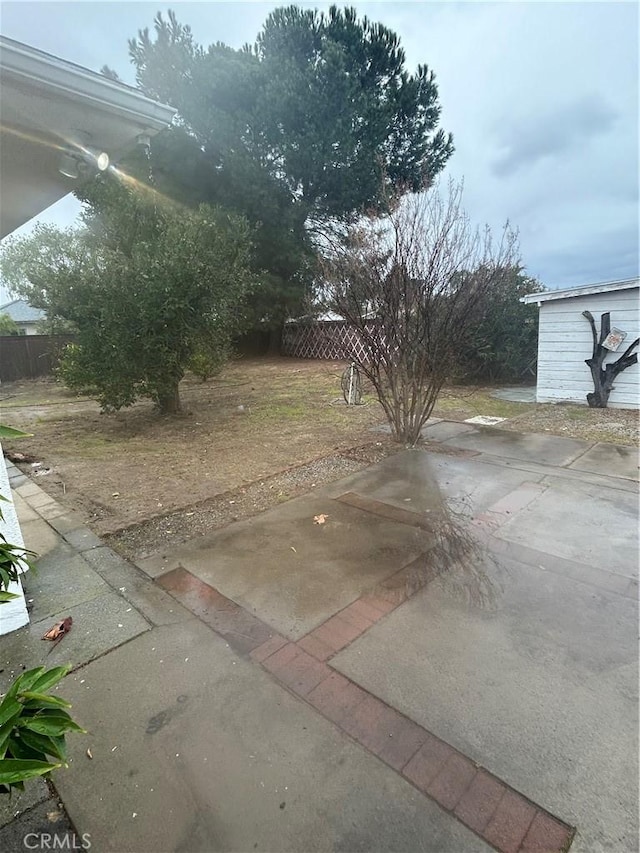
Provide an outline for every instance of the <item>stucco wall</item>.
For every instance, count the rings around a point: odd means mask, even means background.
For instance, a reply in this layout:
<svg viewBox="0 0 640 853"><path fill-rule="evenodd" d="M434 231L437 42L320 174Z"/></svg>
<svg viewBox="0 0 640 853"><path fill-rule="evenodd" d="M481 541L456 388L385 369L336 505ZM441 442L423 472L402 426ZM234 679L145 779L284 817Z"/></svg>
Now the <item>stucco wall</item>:
<svg viewBox="0 0 640 853"><path fill-rule="evenodd" d="M611 326L627 332L627 337L617 352L609 354L605 363L616 360L624 350L640 334L639 287L614 291L547 301L541 304L538 349L537 398L539 402L573 401L586 404L586 396L593 388L590 371L584 361L592 355L592 337L589 323L581 314L588 309L593 315L599 331L601 314L608 311L611 315ZM640 407L640 365L634 365L622 373L617 379L609 400L610 407L635 408Z"/></svg>

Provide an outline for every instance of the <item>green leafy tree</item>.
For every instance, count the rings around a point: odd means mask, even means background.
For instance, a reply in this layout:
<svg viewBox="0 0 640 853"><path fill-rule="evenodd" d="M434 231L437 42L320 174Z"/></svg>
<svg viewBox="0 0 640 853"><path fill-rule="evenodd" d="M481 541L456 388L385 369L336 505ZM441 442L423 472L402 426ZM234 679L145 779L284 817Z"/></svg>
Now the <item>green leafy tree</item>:
<svg viewBox="0 0 640 853"><path fill-rule="evenodd" d="M469 331L468 343L460 355L457 373L460 378L493 382L506 381L518 381L535 376L538 338L538 309L536 305L524 305L520 300L525 294L544 291L544 286L536 279L526 275L521 267L516 265L505 268L494 280L478 309Z"/></svg>
<svg viewBox="0 0 640 853"><path fill-rule="evenodd" d="M358 18L354 9L332 7L327 14L292 6L276 10L268 17L254 45L236 51L219 42L205 49L197 44L189 27L178 22L174 13L155 16L153 36L145 29L130 44L130 54L136 67L138 84L148 95L173 104L179 111L178 125L154 140L152 159L157 183L190 204L203 201L222 205L247 216L251 224L257 224L255 267L266 271L261 290L254 296L254 318L277 329L288 315L299 311L310 286L314 242L333 221L353 221L365 209L382 209L389 192L415 190L429 183L442 169L453 150L452 138L438 128L440 109L434 74L424 64L410 75L397 35L382 25Z"/></svg>
<svg viewBox="0 0 640 853"><path fill-rule="evenodd" d="M20 334L20 330L14 320L6 313L0 313L0 336L15 336Z"/></svg>
<svg viewBox="0 0 640 853"><path fill-rule="evenodd" d="M185 209L167 201L150 188L134 191L108 175L85 187L80 197L85 201L84 228L62 231L50 226L37 226L32 236L12 240L2 251L2 273L13 289L44 310L50 319L73 324L77 339L65 349L58 369L69 387L93 393L105 410L118 410L145 396L155 401L163 414L180 411L179 384L194 354L205 351L219 362L228 353L232 338L244 327L244 301L254 282L249 272L250 230L245 220L202 205L198 210Z"/></svg>

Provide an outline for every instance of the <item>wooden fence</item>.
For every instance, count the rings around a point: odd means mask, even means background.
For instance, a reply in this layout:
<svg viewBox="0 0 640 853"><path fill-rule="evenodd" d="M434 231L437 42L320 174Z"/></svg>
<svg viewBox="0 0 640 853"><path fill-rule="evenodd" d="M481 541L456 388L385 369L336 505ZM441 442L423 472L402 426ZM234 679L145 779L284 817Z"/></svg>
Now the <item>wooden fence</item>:
<svg viewBox="0 0 640 853"><path fill-rule="evenodd" d="M312 323L289 323L285 325L282 342L282 354L302 358L338 360L349 359L354 353L361 359L365 354L365 348L359 334L354 328L343 320Z"/></svg>
<svg viewBox="0 0 640 853"><path fill-rule="evenodd" d="M51 374L57 362L60 353L65 344L69 343L71 338L67 336L33 335L18 335L14 336L0 336L0 382L10 382L22 379L30 379Z"/></svg>

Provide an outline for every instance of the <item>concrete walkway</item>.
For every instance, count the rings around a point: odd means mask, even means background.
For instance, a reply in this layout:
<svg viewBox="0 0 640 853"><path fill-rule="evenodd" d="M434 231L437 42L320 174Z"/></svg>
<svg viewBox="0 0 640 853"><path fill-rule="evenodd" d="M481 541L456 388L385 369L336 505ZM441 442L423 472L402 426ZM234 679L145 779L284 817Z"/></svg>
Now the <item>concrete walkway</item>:
<svg viewBox="0 0 640 853"><path fill-rule="evenodd" d="M428 426L432 451L408 451L320 491L141 563L144 573L119 558L35 486L12 471L27 544L44 554L26 592L36 607L32 626L6 638L0 647L5 685L19 667L70 660L76 667L61 689L90 735L71 739L72 768L55 776L56 787L79 833L90 832L94 849L126 851L256 850L562 850L577 829L573 850L637 850L637 496L637 457L632 450L443 422ZM472 597L473 576L434 575L432 521L444 501L468 521L496 560L487 564L494 595L480 604ZM25 826L48 826L52 803L46 786L37 786L11 808L27 811L0 831L1 849L14 850ZM39 638L50 621L73 614L72 633L50 652Z"/></svg>

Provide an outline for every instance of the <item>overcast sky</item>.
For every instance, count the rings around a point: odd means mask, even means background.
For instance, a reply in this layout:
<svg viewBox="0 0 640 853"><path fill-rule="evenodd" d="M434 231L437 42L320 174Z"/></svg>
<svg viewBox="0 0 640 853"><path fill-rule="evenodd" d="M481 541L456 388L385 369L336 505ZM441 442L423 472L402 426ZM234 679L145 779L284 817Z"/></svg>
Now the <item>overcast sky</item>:
<svg viewBox="0 0 640 853"><path fill-rule="evenodd" d="M523 259L529 273L553 288L631 277L638 274L638 6L634 2L570 3L520 2L372 2L354 4L358 11L396 31L406 51L409 70L424 62L436 72L442 106L442 127L453 132L456 149L446 173L465 180L465 204L474 221L498 227L508 219L519 229ZM97 71L106 62L127 82L134 83L126 41L152 22L155 12L169 8L157 2L22 2L1 3L1 33ZM269 11L283 3L251 2L174 2L168 7L175 9L180 21L191 25L195 38L206 45L219 39L236 48L254 39ZM79 205L68 197L39 218L63 225L72 222ZM325 8L328 4L299 4Z"/></svg>

